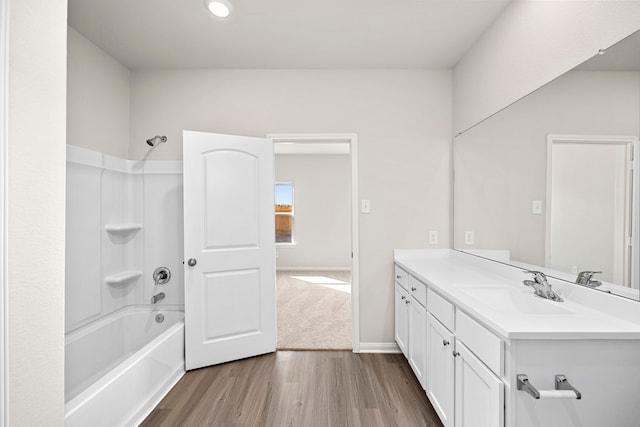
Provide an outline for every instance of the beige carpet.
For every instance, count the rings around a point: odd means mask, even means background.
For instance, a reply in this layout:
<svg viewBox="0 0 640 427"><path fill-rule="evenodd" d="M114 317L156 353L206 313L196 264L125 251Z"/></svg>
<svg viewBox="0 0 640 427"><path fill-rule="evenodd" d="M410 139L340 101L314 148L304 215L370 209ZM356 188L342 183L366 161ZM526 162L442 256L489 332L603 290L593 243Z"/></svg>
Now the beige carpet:
<svg viewBox="0 0 640 427"><path fill-rule="evenodd" d="M308 271L277 271L278 350L352 350L351 335L351 276L349 271L330 272Z"/></svg>

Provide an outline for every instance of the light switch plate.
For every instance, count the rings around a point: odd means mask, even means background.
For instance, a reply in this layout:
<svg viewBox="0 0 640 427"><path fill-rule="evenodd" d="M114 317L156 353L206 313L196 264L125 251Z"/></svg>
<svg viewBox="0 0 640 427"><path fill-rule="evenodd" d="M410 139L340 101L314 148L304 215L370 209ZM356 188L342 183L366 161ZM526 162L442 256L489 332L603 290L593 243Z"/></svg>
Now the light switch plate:
<svg viewBox="0 0 640 427"><path fill-rule="evenodd" d="M438 235L438 231L429 231L429 244L432 245L437 245L439 242Z"/></svg>
<svg viewBox="0 0 640 427"><path fill-rule="evenodd" d="M363 199L362 201L361 199L361 213L363 214L367 214L371 213L371 204L370 200L367 200Z"/></svg>
<svg viewBox="0 0 640 427"><path fill-rule="evenodd" d="M532 203L532 214L537 215L543 214L542 213L542 201L540 200L533 200Z"/></svg>

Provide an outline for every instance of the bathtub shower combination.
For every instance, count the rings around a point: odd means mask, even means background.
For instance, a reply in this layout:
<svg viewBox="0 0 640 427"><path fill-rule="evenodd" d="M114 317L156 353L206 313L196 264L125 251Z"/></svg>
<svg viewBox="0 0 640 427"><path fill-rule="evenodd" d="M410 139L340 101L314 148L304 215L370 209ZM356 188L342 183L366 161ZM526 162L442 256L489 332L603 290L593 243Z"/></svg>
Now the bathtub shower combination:
<svg viewBox="0 0 640 427"><path fill-rule="evenodd" d="M67 245L65 330L65 426L135 426L141 422L184 373L184 295L182 253L182 162L133 161L116 158L94 151L67 146ZM152 150L166 141L166 137L157 136L147 141Z"/></svg>
<svg viewBox="0 0 640 427"><path fill-rule="evenodd" d="M115 426L139 424L149 412L184 373L184 314L181 307L156 309L145 306L128 306L88 326L67 334L65 348L66 426Z"/></svg>

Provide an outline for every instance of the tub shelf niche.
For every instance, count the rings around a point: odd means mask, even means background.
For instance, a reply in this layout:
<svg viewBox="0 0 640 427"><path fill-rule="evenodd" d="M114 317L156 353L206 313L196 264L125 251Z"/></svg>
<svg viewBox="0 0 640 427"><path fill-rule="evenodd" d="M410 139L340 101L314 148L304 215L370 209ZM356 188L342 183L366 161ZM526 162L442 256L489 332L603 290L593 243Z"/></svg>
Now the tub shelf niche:
<svg viewBox="0 0 640 427"><path fill-rule="evenodd" d="M105 282L110 285L119 285L128 283L138 278L142 275L142 271L125 271L120 273L119 273L108 276L105 278Z"/></svg>
<svg viewBox="0 0 640 427"><path fill-rule="evenodd" d="M106 231L110 233L120 233L120 234L136 232L142 228L142 224L134 223L123 223L121 224L107 224L105 227Z"/></svg>

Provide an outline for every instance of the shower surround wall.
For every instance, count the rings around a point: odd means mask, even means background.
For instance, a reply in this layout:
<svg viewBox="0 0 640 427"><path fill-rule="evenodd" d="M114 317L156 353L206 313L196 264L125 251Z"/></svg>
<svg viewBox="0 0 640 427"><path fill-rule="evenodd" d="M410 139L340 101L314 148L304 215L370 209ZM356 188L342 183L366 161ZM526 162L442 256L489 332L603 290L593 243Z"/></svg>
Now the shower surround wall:
<svg viewBox="0 0 640 427"><path fill-rule="evenodd" d="M163 291L167 296L159 305L183 305L182 176L182 161L129 161L74 146L67 146L66 301L65 331L69 332L126 306L138 304L149 304L153 293ZM153 270L160 266L168 267L172 273L171 282L154 289Z"/></svg>

